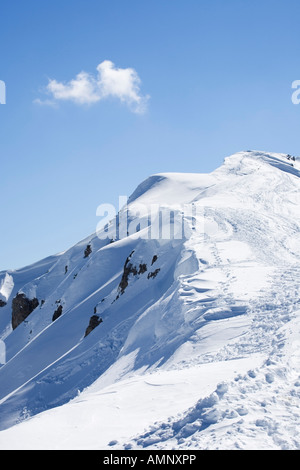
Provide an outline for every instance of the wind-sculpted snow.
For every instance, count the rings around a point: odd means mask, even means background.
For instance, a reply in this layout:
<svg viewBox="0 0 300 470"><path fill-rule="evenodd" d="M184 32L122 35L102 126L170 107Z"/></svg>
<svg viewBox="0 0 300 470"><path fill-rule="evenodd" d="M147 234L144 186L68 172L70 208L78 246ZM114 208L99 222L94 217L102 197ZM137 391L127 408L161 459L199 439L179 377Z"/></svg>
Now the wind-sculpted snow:
<svg viewBox="0 0 300 470"><path fill-rule="evenodd" d="M0 338L6 346L6 363L0 369L0 447L31 448L38 446L49 448L178 448L300 448L297 432L300 380L298 345L300 298L299 280L300 268L300 161L289 155L247 151L228 157L220 168L209 174L168 174L154 175L140 185L129 200L128 213L134 222L133 204L159 205L180 210L190 203L194 209L185 219L184 238L145 238L146 229L117 239L92 235L69 250L22 270L0 273ZM18 294L40 303L13 331L12 324L12 305ZM74 416L67 426L68 439L62 437L59 430L65 417ZM42 427L49 431L43 438Z"/></svg>
<svg viewBox="0 0 300 470"><path fill-rule="evenodd" d="M167 421L154 423L147 431L124 444L124 447L143 448L151 447L161 449L171 448L218 449L300 449L299 433L300 367L299 345L300 331L300 291L299 282L300 268L289 271L279 270L277 281L265 299L266 303L261 305L257 302L252 307L252 328L240 338L226 345L211 361L215 364L219 361L229 361L235 358L248 356L255 360L255 354L260 351L265 353L265 358L259 367L254 367L254 363L249 362L249 370L244 374L239 374L231 381L219 383L213 393L200 399L195 405L179 416L169 417Z"/></svg>

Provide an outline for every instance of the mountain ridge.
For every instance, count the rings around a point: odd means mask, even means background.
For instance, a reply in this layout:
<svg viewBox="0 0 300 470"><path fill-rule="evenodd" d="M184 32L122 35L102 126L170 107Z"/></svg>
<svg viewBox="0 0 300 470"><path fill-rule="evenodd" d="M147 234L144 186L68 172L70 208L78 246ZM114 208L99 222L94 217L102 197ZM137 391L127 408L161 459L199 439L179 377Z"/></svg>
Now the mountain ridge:
<svg viewBox="0 0 300 470"><path fill-rule="evenodd" d="M299 288L291 273L297 276L300 256L299 180L300 172L299 159L290 155L248 151L228 156L221 167L209 174L163 173L151 176L139 185L130 198L128 205L102 232L91 235L68 250L23 269L0 273L0 298L7 304L0 308L0 339L5 342L7 360L0 370L0 436L15 429L15 425L26 418L65 404L91 389L104 390L136 377L139 383L144 374L161 374L195 368L205 369L204 365L221 363L230 365L240 359L247 367L252 360L264 362L272 350L272 335L293 321L297 311ZM18 293L29 299L38 299L39 305L13 330L11 325L12 303ZM149 215L157 215L158 207L169 211L160 228L166 237L151 237L156 218L149 220ZM161 438L161 427L157 427L155 440L149 435L132 440L133 445L145 447L145 442L171 442ZM117 240L115 228L125 213L132 232ZM196 416L203 424L189 426L196 431L185 438L205 431L203 411ZM175 425L169 428L169 438L175 439ZM277 284L278 275L284 282L286 292ZM270 322L269 334L264 323L264 315ZM219 413L211 424L216 425L223 415ZM280 298L276 298L275 286L280 292ZM87 327L95 325L86 336ZM216 376L224 377L217 368ZM178 231L177 215L181 216ZM194 407L197 400L194 392Z"/></svg>

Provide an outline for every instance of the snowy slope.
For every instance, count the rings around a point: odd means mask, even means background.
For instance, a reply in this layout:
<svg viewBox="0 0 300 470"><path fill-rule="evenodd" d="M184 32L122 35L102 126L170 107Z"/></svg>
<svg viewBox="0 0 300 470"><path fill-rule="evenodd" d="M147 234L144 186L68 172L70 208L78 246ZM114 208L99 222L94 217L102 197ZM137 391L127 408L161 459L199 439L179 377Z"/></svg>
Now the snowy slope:
<svg viewBox="0 0 300 470"><path fill-rule="evenodd" d="M138 187L130 198L128 207L129 233L114 234L115 221L120 225L121 215L111 223L104 239L92 235L67 251L20 270L0 273L0 337L6 345L6 362L0 370L0 448L210 448L299 448L299 407L300 387L299 350L300 194L299 190L300 162L286 155L247 151L227 157L221 167L210 174L161 174L150 177ZM157 238L149 237L158 230L153 218L148 225L148 218L158 206L177 215L183 214L184 236L178 237L179 226L174 222L170 231L167 217ZM28 299L37 299L39 305L16 328L12 329L12 313L18 293ZM85 332L92 316L102 319L86 338Z"/></svg>

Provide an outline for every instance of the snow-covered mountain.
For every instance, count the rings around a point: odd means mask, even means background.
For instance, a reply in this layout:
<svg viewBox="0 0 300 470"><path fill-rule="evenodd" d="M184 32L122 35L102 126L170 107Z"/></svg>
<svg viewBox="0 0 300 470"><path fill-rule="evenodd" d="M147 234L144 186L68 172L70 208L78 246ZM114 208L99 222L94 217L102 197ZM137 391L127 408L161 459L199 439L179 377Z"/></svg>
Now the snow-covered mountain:
<svg viewBox="0 0 300 470"><path fill-rule="evenodd" d="M23 269L0 273L0 340L6 356L0 371L0 449L61 448L103 449L144 448L172 449L300 448L300 352L300 247L300 161L289 155L247 151L227 157L222 166L210 174L161 174L152 176L140 185L129 199L129 203L102 231L87 238L65 252L48 258Z"/></svg>

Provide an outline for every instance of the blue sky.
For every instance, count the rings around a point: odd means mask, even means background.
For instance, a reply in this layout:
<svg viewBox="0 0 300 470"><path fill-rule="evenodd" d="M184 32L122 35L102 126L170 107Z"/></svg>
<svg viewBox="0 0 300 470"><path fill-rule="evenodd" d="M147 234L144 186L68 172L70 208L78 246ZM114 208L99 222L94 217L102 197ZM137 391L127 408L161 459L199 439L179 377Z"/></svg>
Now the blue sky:
<svg viewBox="0 0 300 470"><path fill-rule="evenodd" d="M44 0L11 1L1 0L1 41L0 79L6 83L6 105L0 105L1 213L0 252L0 269L21 267L49 255L65 250L94 231L98 222L95 210L100 203L117 203L119 195L130 195L137 185L151 174L162 172L208 172L218 167L226 156L237 151L251 149L299 154L300 107L291 103L291 83L300 78L300 0L150 0ZM145 112L139 112L127 101L112 93L92 104L80 103L70 99L60 99L49 91L49 79L66 88L83 70L92 81L97 77L97 66L105 61L113 63L116 70L133 70L140 81L136 90L139 97L149 96Z"/></svg>

